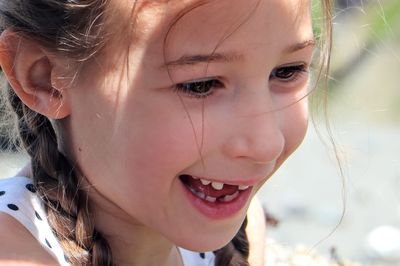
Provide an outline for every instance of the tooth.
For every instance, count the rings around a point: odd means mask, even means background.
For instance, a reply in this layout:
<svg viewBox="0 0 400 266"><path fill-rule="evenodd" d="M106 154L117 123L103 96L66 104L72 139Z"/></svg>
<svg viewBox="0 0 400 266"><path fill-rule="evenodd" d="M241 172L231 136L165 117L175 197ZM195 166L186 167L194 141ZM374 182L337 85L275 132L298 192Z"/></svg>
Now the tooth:
<svg viewBox="0 0 400 266"><path fill-rule="evenodd" d="M200 199L205 199L206 197L204 193L202 192L198 192L196 191L195 193L197 197L202 198Z"/></svg>
<svg viewBox="0 0 400 266"><path fill-rule="evenodd" d="M241 190L247 190L245 189L249 188L249 186L243 185L239 185L238 189Z"/></svg>
<svg viewBox="0 0 400 266"><path fill-rule="evenodd" d="M207 184L208 186L211 182L211 181L203 179L200 179L201 183L206 186Z"/></svg>
<svg viewBox="0 0 400 266"><path fill-rule="evenodd" d="M214 197L208 196L204 199L207 201L212 203L216 202L216 198Z"/></svg>
<svg viewBox="0 0 400 266"><path fill-rule="evenodd" d="M222 189L224 185L223 183L217 182L212 182L211 184L214 189L217 190L222 190Z"/></svg>
<svg viewBox="0 0 400 266"><path fill-rule="evenodd" d="M229 202L236 198L239 194L239 193L237 190L235 193L231 195L227 195L220 200L224 202Z"/></svg>

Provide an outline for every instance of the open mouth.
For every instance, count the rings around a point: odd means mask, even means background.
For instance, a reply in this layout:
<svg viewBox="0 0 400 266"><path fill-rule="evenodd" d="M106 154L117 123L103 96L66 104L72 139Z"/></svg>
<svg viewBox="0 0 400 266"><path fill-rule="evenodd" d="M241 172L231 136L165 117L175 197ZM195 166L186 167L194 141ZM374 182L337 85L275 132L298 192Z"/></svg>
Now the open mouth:
<svg viewBox="0 0 400 266"><path fill-rule="evenodd" d="M191 176L189 175L180 175L179 178L186 187L193 195L202 200L212 204L225 203L230 203L234 201L245 191L252 187L240 185L232 185Z"/></svg>

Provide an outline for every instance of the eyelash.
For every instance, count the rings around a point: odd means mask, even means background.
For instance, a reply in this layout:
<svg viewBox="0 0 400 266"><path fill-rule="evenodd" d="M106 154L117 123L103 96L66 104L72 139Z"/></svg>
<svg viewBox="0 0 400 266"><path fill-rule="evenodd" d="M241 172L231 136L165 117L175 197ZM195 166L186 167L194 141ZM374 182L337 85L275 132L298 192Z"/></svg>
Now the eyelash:
<svg viewBox="0 0 400 266"><path fill-rule="evenodd" d="M283 66L276 68L271 72L270 76L270 80L275 78L282 82L288 83L297 81L304 73L308 73L308 65L304 63L300 64L294 65L289 65ZM281 78L279 75L282 74Z"/></svg>
<svg viewBox="0 0 400 266"><path fill-rule="evenodd" d="M178 83L174 87L174 91L178 93L183 93L191 97L202 99L206 98L212 95L218 89L224 87L224 85L221 81L216 78L206 78L208 79L197 80L189 82ZM304 73L308 73L308 68L307 64L303 63L304 64L282 66L274 69L271 73L269 79L277 79L281 82L288 83L297 81Z"/></svg>
<svg viewBox="0 0 400 266"><path fill-rule="evenodd" d="M174 86L174 91L178 93L183 93L195 98L206 98L210 96L214 93L216 89L224 87L224 84L216 78L207 78L209 79L197 80L189 82L179 83Z"/></svg>

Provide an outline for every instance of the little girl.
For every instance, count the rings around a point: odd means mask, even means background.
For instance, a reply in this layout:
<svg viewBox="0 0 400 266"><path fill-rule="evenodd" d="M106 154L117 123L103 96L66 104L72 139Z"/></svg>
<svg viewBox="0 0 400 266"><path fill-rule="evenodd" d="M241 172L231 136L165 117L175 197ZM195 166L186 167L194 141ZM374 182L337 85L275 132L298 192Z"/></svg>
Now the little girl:
<svg viewBox="0 0 400 266"><path fill-rule="evenodd" d="M23 263L33 265L143 265L248 265L257 246L251 243L254 236L245 234L247 222L254 225L253 216L245 217L251 200L262 185L300 144L307 129L307 96L309 92L309 69L315 44L311 20L311 3L307 0L169 0L136 1L120 0L8 0L0 2L0 63L9 84L3 88L11 110L16 116L20 142L31 158L31 162L18 175L0 182L0 260L2 265ZM330 0L321 0L325 19L325 37L330 35Z"/></svg>

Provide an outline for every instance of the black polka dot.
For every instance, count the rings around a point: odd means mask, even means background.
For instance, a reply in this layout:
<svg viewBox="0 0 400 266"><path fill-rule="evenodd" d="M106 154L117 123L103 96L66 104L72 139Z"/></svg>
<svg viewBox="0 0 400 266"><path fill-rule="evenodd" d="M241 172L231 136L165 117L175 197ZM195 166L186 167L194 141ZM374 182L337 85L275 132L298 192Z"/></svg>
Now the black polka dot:
<svg viewBox="0 0 400 266"><path fill-rule="evenodd" d="M38 218L36 219L42 220L41 216L35 211L35 216Z"/></svg>
<svg viewBox="0 0 400 266"><path fill-rule="evenodd" d="M64 253L64 260L68 263L69 262L68 258Z"/></svg>
<svg viewBox="0 0 400 266"><path fill-rule="evenodd" d="M200 257L203 259L205 259L205 253L199 253Z"/></svg>
<svg viewBox="0 0 400 266"><path fill-rule="evenodd" d="M7 192L4 191L0 191L0 196L2 196Z"/></svg>
<svg viewBox="0 0 400 266"><path fill-rule="evenodd" d="M30 192L35 193L36 193L36 189L33 184L27 184L26 187Z"/></svg>
<svg viewBox="0 0 400 266"><path fill-rule="evenodd" d="M47 239L45 239L45 242L47 246L51 249L52 247Z"/></svg>
<svg viewBox="0 0 400 266"><path fill-rule="evenodd" d="M9 204L7 205L9 209L16 211L20 210L19 209L18 206L17 206L14 204Z"/></svg>

